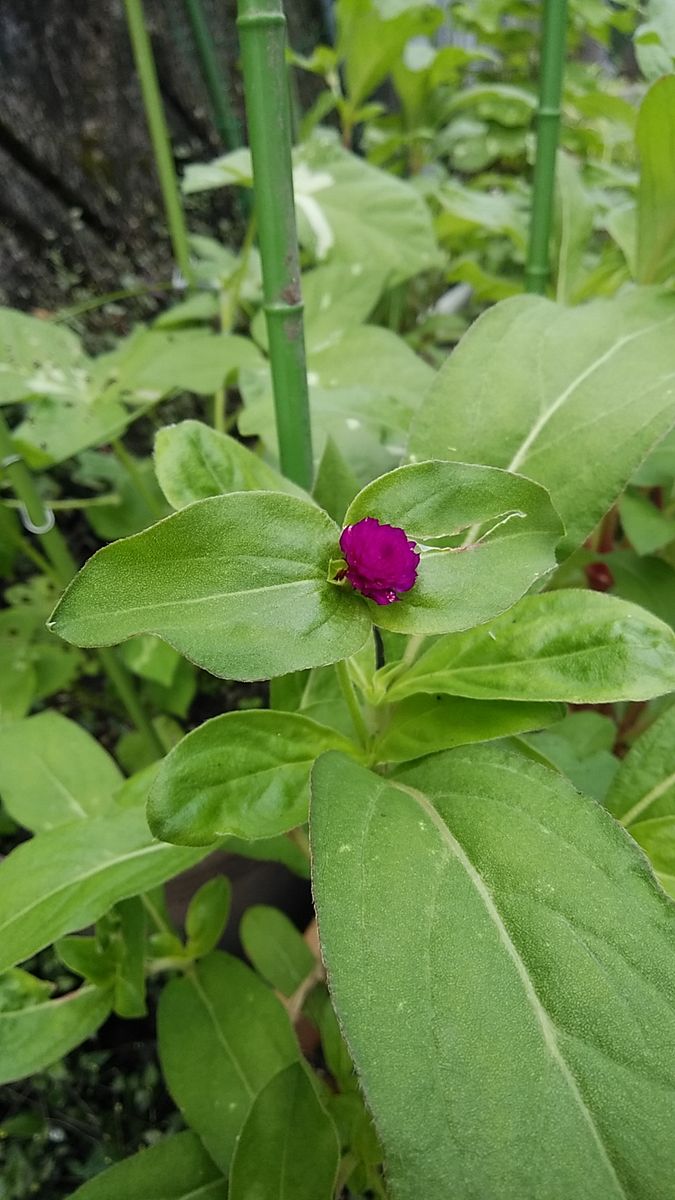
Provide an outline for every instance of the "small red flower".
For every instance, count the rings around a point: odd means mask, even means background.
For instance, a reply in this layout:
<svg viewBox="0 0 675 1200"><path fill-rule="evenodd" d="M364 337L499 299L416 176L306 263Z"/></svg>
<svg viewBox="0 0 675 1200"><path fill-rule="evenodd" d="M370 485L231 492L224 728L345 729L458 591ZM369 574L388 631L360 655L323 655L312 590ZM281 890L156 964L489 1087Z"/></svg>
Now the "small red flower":
<svg viewBox="0 0 675 1200"><path fill-rule="evenodd" d="M355 524L344 528L340 538L340 547L348 566L339 575L347 578L353 588L379 605L387 605L398 601L400 593L408 592L415 584L420 555L415 549L416 543L408 538L403 529L385 524L372 517L366 517Z"/></svg>

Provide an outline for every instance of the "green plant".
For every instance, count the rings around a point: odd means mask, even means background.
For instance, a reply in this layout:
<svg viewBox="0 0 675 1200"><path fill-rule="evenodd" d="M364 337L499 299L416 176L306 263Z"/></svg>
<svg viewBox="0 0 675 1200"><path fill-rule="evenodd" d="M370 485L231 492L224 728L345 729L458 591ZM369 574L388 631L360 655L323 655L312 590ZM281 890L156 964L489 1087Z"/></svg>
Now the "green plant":
<svg viewBox="0 0 675 1200"><path fill-rule="evenodd" d="M159 1064L178 1115L163 1139L84 1181L77 1200L158 1194L329 1200L334 1197L636 1198L667 1200L672 1190L673 901L675 894L673 753L675 480L671 183L658 152L670 129L670 76L650 86L638 115L640 179L621 184L637 200L612 244L598 228L613 200L588 196L594 160L558 159L559 218L550 244L556 299L511 294L485 311L460 339L461 323L435 326L425 308L446 286L448 240L468 225L474 196L494 215L492 265L499 271L505 229L524 260L527 190L518 180L498 198L464 181L397 178L315 126L285 163L283 235L260 219L264 301L251 225L238 254L205 239L193 242L195 278L209 284L96 359L61 327L5 312L5 400L27 405L12 444L39 471L45 503L76 502L103 544L72 581L42 628L56 589L40 576L9 589L0 647L12 669L0 746L4 834L12 848L0 868L0 1079L15 1080L46 1067L92 1034L111 1013L130 1021L157 1007ZM239 923L247 964L218 948L230 911L230 886L218 875L196 890L182 923L169 915L163 885L218 849L281 862L312 883L322 951L275 908L254 904ZM401 52L422 21L439 24L423 5L372 0L361 45L350 3L340 6L348 91L333 95L347 143L358 123L386 121L367 107L377 83L402 76ZM112 709L114 757L82 726L54 709L25 714L97 669L88 651L119 644L168 753L153 761ZM298 321L299 300L278 295L299 280L290 232L293 165L307 329L308 399L314 437L313 489L306 436L292 441L294 404L278 362ZM459 20L493 34L514 64L530 61L529 5L516 5L504 31L504 5L455 6ZM190 414L154 430L153 460L144 454L156 405L183 392L216 397L212 426ZM243 149L187 173L186 188L253 184L250 156ZM269 686L269 707L221 708L231 681ZM572 3L571 46L581 27L601 32L626 15ZM277 26L278 5L242 4L247 36ZM255 177L265 178L267 119L250 122ZM53 990L32 957L53 943L64 973ZM533 108L522 96L487 89L482 120L497 100ZM186 714L212 687L216 715ZM449 330L458 347L434 372ZM6 510L17 551L25 544Z"/></svg>

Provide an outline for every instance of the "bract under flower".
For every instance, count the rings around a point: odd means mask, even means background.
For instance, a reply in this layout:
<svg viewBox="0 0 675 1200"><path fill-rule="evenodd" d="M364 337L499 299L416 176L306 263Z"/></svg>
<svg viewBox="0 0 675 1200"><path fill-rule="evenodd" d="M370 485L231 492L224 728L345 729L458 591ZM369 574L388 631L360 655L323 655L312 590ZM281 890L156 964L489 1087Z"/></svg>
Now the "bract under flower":
<svg viewBox="0 0 675 1200"><path fill-rule="evenodd" d="M420 557L415 548L416 543L408 538L403 529L379 522L376 518L367 517L343 530L340 539L340 546L347 564L342 574L356 590L379 605L387 605L395 602L400 598L399 594L409 591L415 583Z"/></svg>

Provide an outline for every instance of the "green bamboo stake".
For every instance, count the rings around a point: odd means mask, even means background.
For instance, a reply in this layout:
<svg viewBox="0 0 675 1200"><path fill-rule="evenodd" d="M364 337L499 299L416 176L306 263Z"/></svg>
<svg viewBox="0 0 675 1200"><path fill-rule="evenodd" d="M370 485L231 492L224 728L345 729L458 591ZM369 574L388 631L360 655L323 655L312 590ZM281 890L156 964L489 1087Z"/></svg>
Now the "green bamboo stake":
<svg viewBox="0 0 675 1200"><path fill-rule="evenodd" d="M145 112L153 149L175 261L185 281L191 280L191 268L188 237L173 158L152 49L143 14L142 0L125 0L128 28L142 93Z"/></svg>
<svg viewBox="0 0 675 1200"><path fill-rule="evenodd" d="M45 505L35 485L33 477L20 456L16 453L9 429L4 419L0 414L0 468L6 475L20 503L22 519L28 531L38 537L58 582L65 587L77 572L77 566L63 537L54 522L53 513ZM134 724L144 736L153 753L165 754L165 749L139 701L127 672L111 649L102 648L97 651L103 668L119 695Z"/></svg>
<svg viewBox="0 0 675 1200"><path fill-rule="evenodd" d="M212 40L202 6L201 0L184 0L185 7L190 25L205 85L208 93L218 134L227 149L234 149L242 145L241 128L229 102L228 94L217 63Z"/></svg>
<svg viewBox="0 0 675 1200"><path fill-rule="evenodd" d="M253 166L256 214L263 275L264 305L266 315L281 469L288 478L307 489L311 488L313 469L298 250L292 178L290 110L285 58L286 26L281 0L239 0L238 15L249 140Z"/></svg>
<svg viewBox="0 0 675 1200"><path fill-rule="evenodd" d="M550 272L549 249L553 208L556 162L560 122L562 89L566 48L567 0L544 0L539 103L537 119L537 144L533 183L532 211L525 283L526 291L544 295Z"/></svg>

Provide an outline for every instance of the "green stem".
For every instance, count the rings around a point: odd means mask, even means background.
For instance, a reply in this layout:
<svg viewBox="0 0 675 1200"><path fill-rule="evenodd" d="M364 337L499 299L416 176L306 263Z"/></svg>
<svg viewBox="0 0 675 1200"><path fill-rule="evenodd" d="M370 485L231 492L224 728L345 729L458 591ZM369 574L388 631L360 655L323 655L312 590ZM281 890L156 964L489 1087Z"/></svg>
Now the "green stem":
<svg viewBox="0 0 675 1200"><path fill-rule="evenodd" d="M299 261L293 191L291 151L291 125L285 57L286 29L281 0L238 0L238 17L248 126L254 176L255 202L263 276L264 306L266 315L281 469L288 478L309 490L312 482L313 469L307 376L306 372Z"/></svg>
<svg viewBox="0 0 675 1200"><path fill-rule="evenodd" d="M365 747L369 744L369 733L361 707L359 703L353 683L350 676L346 660L342 660L336 664L336 669L338 680L360 743Z"/></svg>
<svg viewBox="0 0 675 1200"><path fill-rule="evenodd" d="M160 506L152 492L145 481L136 461L129 453L119 438L112 441L114 452L118 460L125 469L138 493L143 497L151 513L159 520L164 515Z"/></svg>
<svg viewBox="0 0 675 1200"><path fill-rule="evenodd" d="M567 0L544 0L539 103L537 121L537 144L533 183L532 212L525 282L526 291L544 295L550 271L549 250L554 194L556 159L560 121L560 112L566 43Z"/></svg>
<svg viewBox="0 0 675 1200"><path fill-rule="evenodd" d="M152 48L144 18L142 0L125 0L128 29L141 87L146 118L150 134L164 205L175 260L185 280L190 281L191 269L188 236L181 200Z"/></svg>
<svg viewBox="0 0 675 1200"><path fill-rule="evenodd" d="M152 750L153 758L164 758L166 749L141 704L128 673L112 648L101 647L97 651L100 662L111 683L117 692L132 721L138 730L143 735L147 745Z"/></svg>
<svg viewBox="0 0 675 1200"><path fill-rule="evenodd" d="M219 432L225 432L226 426L225 414L226 400L226 392L225 387L221 387L215 392L213 400L213 425L215 430Z"/></svg>
<svg viewBox="0 0 675 1200"><path fill-rule="evenodd" d="M58 323L71 320L82 314L118 301L152 294L163 291L169 291L175 288L175 281L161 281L153 284L143 285L132 288L122 289L89 299L80 303L61 310L50 318L51 323Z"/></svg>
<svg viewBox="0 0 675 1200"><path fill-rule="evenodd" d="M248 222L239 255L239 263L228 279L225 287L221 290L220 305L220 313L221 331L226 334L231 332L237 321L241 293L246 277L249 261L255 238L256 228L255 216L251 216Z"/></svg>
<svg viewBox="0 0 675 1200"><path fill-rule="evenodd" d="M222 142L227 149L232 150L242 145L242 139L240 126L230 104L226 86L217 62L211 36L200 0L184 0L185 5L205 86L208 93L213 113L215 125Z"/></svg>
<svg viewBox="0 0 675 1200"><path fill-rule="evenodd" d="M110 492L105 494L84 498L71 498L51 499L49 506L53 512L82 510L98 506L109 506L120 502L120 495L116 492ZM5 507L15 510L21 508L21 502L17 500L11 500L1 499L0 503Z"/></svg>
<svg viewBox="0 0 675 1200"><path fill-rule="evenodd" d="M33 527L32 531L38 538L60 584L66 586L77 572L77 566L61 533L54 523L53 515L40 496L32 476L22 459L16 454L10 432L3 418L0 414L0 469L4 471L17 497L23 506L24 515ZM163 758L165 750L157 734L141 706L125 669L111 649L100 649L98 653L103 668L119 695L135 725L144 736L153 753L159 753Z"/></svg>

